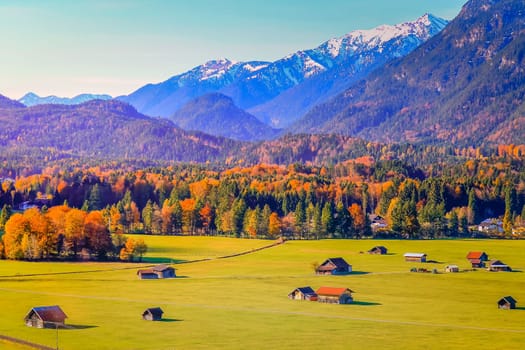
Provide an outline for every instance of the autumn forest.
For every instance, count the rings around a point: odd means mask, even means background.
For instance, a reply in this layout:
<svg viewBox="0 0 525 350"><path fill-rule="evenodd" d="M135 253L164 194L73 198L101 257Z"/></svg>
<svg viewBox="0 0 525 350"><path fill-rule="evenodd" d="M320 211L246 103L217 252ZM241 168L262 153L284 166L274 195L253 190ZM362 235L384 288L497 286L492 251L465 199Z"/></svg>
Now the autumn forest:
<svg viewBox="0 0 525 350"><path fill-rule="evenodd" d="M380 238L425 239L451 237L482 237L517 238L525 229L525 159L522 146L499 146L487 155L481 150L456 151L444 158L444 149L428 146L421 154L420 161L402 161L387 148L343 162L321 164L295 163L288 165L221 166L217 164L200 165L179 163L148 166L126 162L101 162L94 166L74 160L37 169L12 162L4 164L0 197L0 229L3 233L1 251L2 258L31 260L48 259L76 260L81 259L105 259L139 260L148 248L142 240L125 238L127 233L163 235L219 235L243 238L319 239L324 238ZM491 232L480 232L475 225L488 218L501 218L502 230ZM424 159L442 159L434 163Z"/></svg>

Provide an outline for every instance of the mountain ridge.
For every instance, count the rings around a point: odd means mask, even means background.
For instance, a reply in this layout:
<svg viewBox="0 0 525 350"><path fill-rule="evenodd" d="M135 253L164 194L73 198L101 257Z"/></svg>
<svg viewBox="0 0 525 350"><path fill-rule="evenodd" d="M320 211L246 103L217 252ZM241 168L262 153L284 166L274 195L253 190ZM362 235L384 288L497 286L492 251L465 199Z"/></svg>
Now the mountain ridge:
<svg viewBox="0 0 525 350"><path fill-rule="evenodd" d="M222 159L224 150L234 147L235 141L195 132L188 132L179 128L172 122L166 119L152 118L142 114L129 104L115 100L94 100L76 105L67 105L47 104L21 108L17 106L0 110L0 121L3 126L3 131L0 135L0 148L9 153L23 154L23 157L41 157L43 153L49 159L65 157L84 157L100 159L144 159L205 162L210 159Z"/></svg>
<svg viewBox="0 0 525 350"><path fill-rule="evenodd" d="M210 92L219 92L232 98L237 106L253 114L261 120L276 127L289 123L268 115L273 106L257 109L257 107L274 99L284 92L326 72L343 71L334 76L340 80L348 80L348 74L354 74L356 70L366 76L371 70L391 59L408 53L424 41L444 28L448 21L426 14L416 20L392 26L385 25L369 30L354 31L339 38L333 38L323 43L314 49L298 51L274 62L255 61L243 62L234 62L226 59L209 61L188 71L170 78L158 84L147 84L129 95L118 98L133 105L141 112L153 116L169 117L186 103L197 97ZM286 114L288 118L297 118L319 100L318 94L330 95L346 87L347 83L332 83L327 91L310 89L312 97L302 102L303 106ZM353 57L357 51L352 68L342 71L348 59ZM287 108L288 103L284 99L278 102L279 107ZM375 60L385 51L388 55L374 64ZM391 42L390 48L384 49L384 39ZM304 91L299 91L294 96L309 95ZM374 52L367 55L372 46ZM391 49L397 45L401 50ZM397 40L403 35L404 40ZM362 78L359 74L355 80ZM361 70L360 65L366 68Z"/></svg>

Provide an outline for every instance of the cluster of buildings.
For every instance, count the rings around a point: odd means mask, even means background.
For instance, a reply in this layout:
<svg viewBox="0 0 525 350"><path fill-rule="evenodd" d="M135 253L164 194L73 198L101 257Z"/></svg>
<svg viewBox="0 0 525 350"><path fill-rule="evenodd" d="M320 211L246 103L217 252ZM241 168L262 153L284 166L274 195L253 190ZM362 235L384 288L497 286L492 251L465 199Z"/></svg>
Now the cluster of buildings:
<svg viewBox="0 0 525 350"><path fill-rule="evenodd" d="M326 303L345 304L349 304L353 302L352 290L345 287L321 287L314 291L310 286L296 288L288 294L288 298L294 300L301 300L316 301ZM489 271L512 271L511 267L505 264L500 260L489 260L488 254L482 251L470 251L466 257L473 268L485 268ZM352 265L340 257L335 258L329 258L315 268L316 275L347 275L352 273ZM511 296L507 296L498 300L497 304L499 309L515 309L517 301ZM408 252L403 255L405 261L423 263L427 262L427 254ZM384 255L388 252L387 248L383 246L375 246L368 251L368 254ZM445 267L445 272L460 272L459 265L450 264ZM423 269L426 273L430 271Z"/></svg>
<svg viewBox="0 0 525 350"><path fill-rule="evenodd" d="M467 259L471 264L472 268L485 268L489 271L495 271L493 272L504 271L508 271L508 272L512 271L512 268L500 260L495 259L489 260L488 256L485 252L479 251L472 251L467 254Z"/></svg>
<svg viewBox="0 0 525 350"><path fill-rule="evenodd" d="M350 304L354 302L353 295L354 291L346 287L335 287L323 286L314 291L310 286L296 288L288 294L288 298L295 300L304 300L335 304ZM33 307L26 315L23 322L29 327L42 328L52 328L65 327L66 314L58 305ZM489 271L512 271L511 267L498 260L489 260L488 254L482 251L470 251L466 257L473 268L485 268ZM352 266L341 257L327 259L315 269L316 275L347 275L352 273ZM167 265L157 265L147 269L139 269L137 273L138 279L160 279L176 277L175 269ZM162 319L164 311L159 307L152 307L143 311L142 319L150 321L157 321ZM506 296L497 301L498 309L515 309L517 301L511 296ZM427 262L427 253L404 253L404 259L408 262ZM367 253L381 255L387 254L387 248L383 246L375 246ZM459 267L455 265L446 265L445 272L459 272Z"/></svg>

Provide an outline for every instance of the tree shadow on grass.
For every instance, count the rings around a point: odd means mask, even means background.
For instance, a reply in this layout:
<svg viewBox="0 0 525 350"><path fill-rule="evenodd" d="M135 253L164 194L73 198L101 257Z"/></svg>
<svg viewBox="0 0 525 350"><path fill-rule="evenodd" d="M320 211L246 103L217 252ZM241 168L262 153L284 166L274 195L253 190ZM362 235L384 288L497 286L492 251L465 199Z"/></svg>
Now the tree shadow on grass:
<svg viewBox="0 0 525 350"><path fill-rule="evenodd" d="M383 305L380 303L374 302L358 301L357 301L353 300L355 301L351 304L350 305L367 306L374 306Z"/></svg>

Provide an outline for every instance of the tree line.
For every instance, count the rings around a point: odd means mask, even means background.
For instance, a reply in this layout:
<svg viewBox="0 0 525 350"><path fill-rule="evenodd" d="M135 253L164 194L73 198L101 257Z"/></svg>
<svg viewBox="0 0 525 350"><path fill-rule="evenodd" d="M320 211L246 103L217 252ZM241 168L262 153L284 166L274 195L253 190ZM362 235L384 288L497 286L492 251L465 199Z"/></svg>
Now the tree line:
<svg viewBox="0 0 525 350"><path fill-rule="evenodd" d="M88 212L80 209L72 208L65 204L63 205L40 209L36 208L31 208L23 212L18 212L8 215L9 208L5 206L2 210L2 223L4 232L0 244L0 257L19 260L76 260L80 259L85 260L113 260L132 261L136 258L140 261L147 250L147 246L142 239L129 238L122 234L110 235L103 212L96 210Z"/></svg>
<svg viewBox="0 0 525 350"><path fill-rule="evenodd" d="M13 259L44 259L52 257L77 258L82 253L102 259L119 257L126 260L141 256L141 243L130 241L127 248L122 239L124 233L203 235L225 235L235 237L274 238L281 236L302 239L375 237L409 238L465 237L473 234L472 227L486 218L502 218L504 231L501 236L514 236L525 224L525 160L521 157L503 152L501 156L469 159L465 162L418 167L403 161L362 157L335 165L317 166L297 162L286 166L262 164L249 167L235 167L220 169L205 165L184 164L136 169L121 167L81 167L65 170L55 167L45 168L38 174L19 176L15 179L3 178L0 193L0 230L5 232L2 238L4 256ZM38 204L41 209L34 208L21 213L15 212L23 203ZM382 226L370 225L379 218Z"/></svg>

